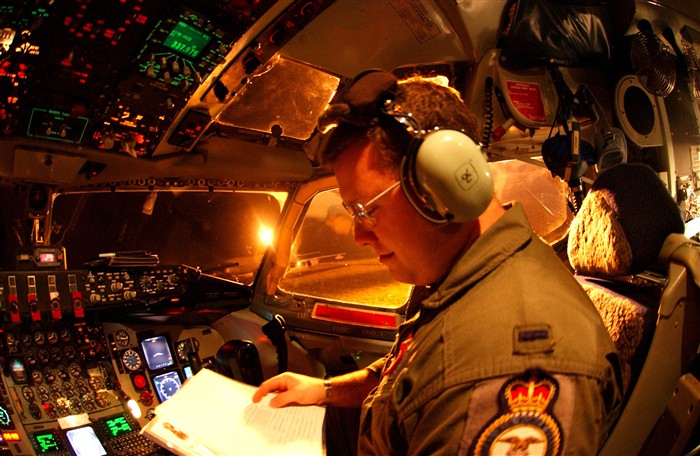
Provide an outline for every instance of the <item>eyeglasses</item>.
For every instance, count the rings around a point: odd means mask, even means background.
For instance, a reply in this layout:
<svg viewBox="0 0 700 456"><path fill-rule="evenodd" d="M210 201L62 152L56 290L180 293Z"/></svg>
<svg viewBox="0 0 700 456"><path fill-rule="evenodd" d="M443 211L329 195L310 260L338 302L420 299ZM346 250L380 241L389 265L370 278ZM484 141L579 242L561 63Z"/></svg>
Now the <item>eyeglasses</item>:
<svg viewBox="0 0 700 456"><path fill-rule="evenodd" d="M358 203L343 203L343 205L354 221L358 223L364 228L368 230L373 230L376 225L375 221L371 215L373 210L372 206L376 204L378 200L384 196L400 184L399 180L364 204Z"/></svg>

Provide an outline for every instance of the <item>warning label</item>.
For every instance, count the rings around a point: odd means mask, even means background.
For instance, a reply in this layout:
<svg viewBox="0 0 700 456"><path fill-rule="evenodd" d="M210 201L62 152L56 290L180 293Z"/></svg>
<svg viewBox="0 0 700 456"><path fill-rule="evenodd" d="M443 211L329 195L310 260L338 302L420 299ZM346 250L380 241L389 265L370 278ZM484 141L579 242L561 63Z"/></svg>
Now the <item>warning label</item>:
<svg viewBox="0 0 700 456"><path fill-rule="evenodd" d="M540 85L536 83L531 83L516 81L506 81L506 87L508 96L515 110L527 119L534 122L545 123L547 120L541 93Z"/></svg>
<svg viewBox="0 0 700 456"><path fill-rule="evenodd" d="M440 30L432 18L429 12L423 4L418 0L389 0L391 4L421 44L440 34Z"/></svg>

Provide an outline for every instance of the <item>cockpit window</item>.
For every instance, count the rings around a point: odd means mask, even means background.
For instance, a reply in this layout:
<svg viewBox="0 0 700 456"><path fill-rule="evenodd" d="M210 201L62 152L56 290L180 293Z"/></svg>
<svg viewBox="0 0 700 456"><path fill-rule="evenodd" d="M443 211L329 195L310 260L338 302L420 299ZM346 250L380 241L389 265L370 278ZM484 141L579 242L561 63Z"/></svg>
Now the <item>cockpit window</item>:
<svg viewBox="0 0 700 456"><path fill-rule="evenodd" d="M290 264L278 287L283 292L387 309L396 309L406 304L413 286L394 281L385 267L379 263L374 251L369 247L358 246L353 239L353 221L342 206L342 201L337 190L329 190L315 195L297 233L293 247ZM491 163L497 194L503 203L515 200L522 203L535 232L552 244L564 237L573 216L566 204L566 185L554 178L546 168L514 160Z"/></svg>
<svg viewBox="0 0 700 456"><path fill-rule="evenodd" d="M285 275L278 286L284 292L388 309L396 309L406 304L413 286L393 281L386 267L379 263L378 259L371 247L357 245L353 238L353 221L342 206L342 201L337 190L329 190L316 195L311 203L294 242L290 264Z"/></svg>
<svg viewBox="0 0 700 456"><path fill-rule="evenodd" d="M495 161L490 164L494 176L495 190L501 202L517 201L523 205L530 223L537 234L551 244L564 238L574 215L567 205L567 191L566 184L557 178L553 178L550 172L544 167L517 160Z"/></svg>
<svg viewBox="0 0 700 456"><path fill-rule="evenodd" d="M270 243L286 194L242 192L196 192L160 191L156 192L108 192L58 195L53 205L52 244L65 247L68 268L76 269L106 253L143 251L157 255L161 265L187 265L200 268L204 272L249 285L253 282L264 253Z"/></svg>

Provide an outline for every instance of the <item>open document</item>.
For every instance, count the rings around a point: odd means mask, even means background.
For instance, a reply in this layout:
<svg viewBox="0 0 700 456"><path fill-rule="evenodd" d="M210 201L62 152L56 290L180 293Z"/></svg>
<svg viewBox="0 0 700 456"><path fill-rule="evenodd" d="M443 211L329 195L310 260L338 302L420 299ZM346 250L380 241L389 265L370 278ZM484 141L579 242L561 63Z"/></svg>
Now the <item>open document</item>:
<svg viewBox="0 0 700 456"><path fill-rule="evenodd" d="M255 405L251 399L256 387L233 380L208 369L203 369L193 377L174 395L155 409L156 417L144 426L141 432L160 445L178 455L194 456L247 455L290 455L320 456L326 454L323 438L323 421L326 408L317 406L298 406L273 409L268 404L270 396Z"/></svg>

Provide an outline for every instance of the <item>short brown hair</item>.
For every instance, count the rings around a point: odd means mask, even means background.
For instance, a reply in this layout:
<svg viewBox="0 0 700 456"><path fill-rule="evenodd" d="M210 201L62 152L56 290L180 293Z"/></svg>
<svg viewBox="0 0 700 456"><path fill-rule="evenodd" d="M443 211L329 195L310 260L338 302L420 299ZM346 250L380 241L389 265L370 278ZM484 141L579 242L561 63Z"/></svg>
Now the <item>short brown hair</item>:
<svg viewBox="0 0 700 456"><path fill-rule="evenodd" d="M415 76L399 81L394 103L401 107L403 113L409 113L419 123L422 130L427 131L438 128L460 130L476 141L478 129L476 118L462 100L457 90L440 84L429 78ZM331 166L342 153L352 147L364 147L373 142L380 155L379 160L389 169L398 169L402 159L408 152L412 138L402 126L388 116L379 116L380 120L369 126L359 126L340 120L335 128L328 133L330 135L321 150L319 158L322 164ZM333 109L332 105L326 112L326 117Z"/></svg>

